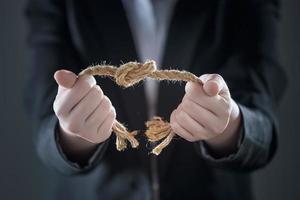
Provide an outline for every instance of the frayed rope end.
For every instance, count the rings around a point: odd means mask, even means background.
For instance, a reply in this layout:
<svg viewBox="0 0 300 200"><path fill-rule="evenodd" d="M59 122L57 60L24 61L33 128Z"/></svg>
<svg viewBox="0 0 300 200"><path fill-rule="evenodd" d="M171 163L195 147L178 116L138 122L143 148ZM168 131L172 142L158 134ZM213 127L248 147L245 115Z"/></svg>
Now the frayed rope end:
<svg viewBox="0 0 300 200"><path fill-rule="evenodd" d="M129 132L125 126L116 120L115 121L113 125L113 128L112 128L116 135L116 147L118 151L122 151L126 149L127 147L127 140L130 143L132 148L136 148L139 146L139 142L137 141L135 137L138 133L138 131L135 131Z"/></svg>
<svg viewBox="0 0 300 200"><path fill-rule="evenodd" d="M169 145L171 141L175 134L174 133L170 125L167 121L163 121L161 117L154 117L151 120L146 122L146 125L147 129L145 133L150 143L151 142L153 142L162 141L150 152L156 155L159 155L164 148Z"/></svg>

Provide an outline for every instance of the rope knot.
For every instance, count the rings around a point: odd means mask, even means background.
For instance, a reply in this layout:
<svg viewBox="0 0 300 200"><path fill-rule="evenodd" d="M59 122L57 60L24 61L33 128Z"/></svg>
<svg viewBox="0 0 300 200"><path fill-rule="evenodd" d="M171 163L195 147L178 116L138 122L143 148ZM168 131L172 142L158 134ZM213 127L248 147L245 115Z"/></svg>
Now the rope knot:
<svg viewBox="0 0 300 200"><path fill-rule="evenodd" d="M126 63L118 67L111 65L101 65L91 66L84 70L80 72L79 76L88 75L94 76L95 75L113 77L115 81L118 85L126 88L132 86L137 83L148 77L154 79L158 80L181 81L189 81L201 83L197 76L192 73L186 71L170 70L157 70L155 61L149 60L144 63L132 62ZM146 123L147 130L145 134L150 142L161 142L152 150L152 154L159 155L164 148L170 143L175 134L168 122L163 120L159 117L155 117ZM126 127L116 119L112 128L116 135L116 144L117 150L121 151L127 148L127 142L129 142L133 148L137 148L139 144L135 137L138 131L128 131Z"/></svg>
<svg viewBox="0 0 300 200"><path fill-rule="evenodd" d="M115 80L117 84L126 88L134 85L144 79L149 75L155 71L156 71L156 65L155 61L151 60L149 60L144 63L130 62L124 64L120 66L117 70L115 74Z"/></svg>

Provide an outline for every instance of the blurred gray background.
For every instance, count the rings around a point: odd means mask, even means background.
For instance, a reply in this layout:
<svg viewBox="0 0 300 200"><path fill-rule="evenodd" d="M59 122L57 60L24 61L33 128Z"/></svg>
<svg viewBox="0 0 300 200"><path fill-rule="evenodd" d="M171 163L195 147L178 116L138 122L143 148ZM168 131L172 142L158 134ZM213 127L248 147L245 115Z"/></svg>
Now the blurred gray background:
<svg viewBox="0 0 300 200"><path fill-rule="evenodd" d="M0 0L0 70L0 101L0 153L1 157L0 162L0 199L30 199L32 200L43 199L54 189L55 180L59 178L57 174L43 166L37 158L33 146L32 134L30 130L29 122L24 113L22 105L22 98L24 83L24 78L27 72L25 67L28 59L25 40L26 30L26 25L22 16L25 0ZM281 127L281 133L279 137L280 144L278 152L272 163L265 168L253 174L254 192L257 200L292 200L300 199L300 154L300 136L299 129L297 125L300 121L298 115L300 112L300 63L300 0L284 0L282 3L282 18L280 28L280 41L279 39L281 62L288 75L289 81L289 86L285 94L278 112Z"/></svg>

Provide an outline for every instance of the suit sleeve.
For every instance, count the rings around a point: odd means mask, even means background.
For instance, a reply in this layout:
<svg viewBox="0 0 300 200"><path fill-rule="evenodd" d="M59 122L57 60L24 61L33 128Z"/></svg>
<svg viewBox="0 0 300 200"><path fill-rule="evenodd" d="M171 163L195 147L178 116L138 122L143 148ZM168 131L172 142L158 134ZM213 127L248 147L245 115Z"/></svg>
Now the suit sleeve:
<svg viewBox="0 0 300 200"><path fill-rule="evenodd" d="M285 88L286 82L286 77L278 63L277 46L276 41L279 16L279 5L277 1L271 0L262 1L258 0L249 1L237 2L236 10L231 19L235 21L230 31L231 43L233 53L221 68L220 73L224 78L230 89L232 98L236 101L240 109L242 118L242 126L240 142L237 152L222 158L217 158L212 155L204 142L200 142L200 148L197 148L204 159L213 166L232 170L251 171L264 166L271 160L275 153L277 145L278 124L274 113Z"/></svg>
<svg viewBox="0 0 300 200"><path fill-rule="evenodd" d="M107 143L101 144L89 161L83 166L68 160L59 145L59 139L57 136L57 128L58 120L55 115L52 107L57 91L57 85L53 79L53 75L55 71L61 68L68 69L78 74L81 63L80 58L72 44L69 32L67 27L64 4L65 2L61 0L30 0L27 5L25 12L27 21L29 26L29 31L28 40L30 55L30 66L28 70L30 75L28 79L25 94L25 102L27 111L32 117L34 123L35 141L39 157L47 165L65 174L70 174L87 172L93 168L101 159L106 149Z"/></svg>

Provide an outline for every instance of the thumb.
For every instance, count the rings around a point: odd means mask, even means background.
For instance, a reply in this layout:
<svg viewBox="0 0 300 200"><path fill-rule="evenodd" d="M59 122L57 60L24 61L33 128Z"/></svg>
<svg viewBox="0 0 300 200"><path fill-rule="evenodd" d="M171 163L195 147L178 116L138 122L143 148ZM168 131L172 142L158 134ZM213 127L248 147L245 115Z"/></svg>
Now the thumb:
<svg viewBox="0 0 300 200"><path fill-rule="evenodd" d="M77 79L77 75L74 73L70 71L66 70L59 70L55 72L54 77L54 78L59 86L61 86L65 88L72 88L75 83Z"/></svg>
<svg viewBox="0 0 300 200"><path fill-rule="evenodd" d="M200 79L203 83L203 88L206 94L210 96L215 96L219 94L223 91L225 91L224 92L228 90L225 82L221 76L217 74L205 74L201 76L200 75Z"/></svg>

